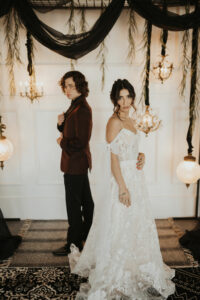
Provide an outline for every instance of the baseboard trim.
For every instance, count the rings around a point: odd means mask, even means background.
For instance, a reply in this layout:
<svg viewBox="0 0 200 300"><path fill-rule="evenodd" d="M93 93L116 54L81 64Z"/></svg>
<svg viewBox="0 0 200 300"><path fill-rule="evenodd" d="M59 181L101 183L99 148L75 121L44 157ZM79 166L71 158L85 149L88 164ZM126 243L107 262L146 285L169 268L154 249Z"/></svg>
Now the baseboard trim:
<svg viewBox="0 0 200 300"><path fill-rule="evenodd" d="M173 217L174 220L199 220L200 222L200 218L198 217Z"/></svg>
<svg viewBox="0 0 200 300"><path fill-rule="evenodd" d="M19 218L4 218L6 222L7 221L21 221L21 219Z"/></svg>
<svg viewBox="0 0 200 300"><path fill-rule="evenodd" d="M200 217L171 217L175 220L199 220L200 222ZM39 219L36 221L56 221L54 220L59 221L57 220L62 221L67 221L64 219ZM21 221L21 218L4 218L6 222L7 221ZM31 219L35 221L37 219ZM162 218L157 218L160 219Z"/></svg>

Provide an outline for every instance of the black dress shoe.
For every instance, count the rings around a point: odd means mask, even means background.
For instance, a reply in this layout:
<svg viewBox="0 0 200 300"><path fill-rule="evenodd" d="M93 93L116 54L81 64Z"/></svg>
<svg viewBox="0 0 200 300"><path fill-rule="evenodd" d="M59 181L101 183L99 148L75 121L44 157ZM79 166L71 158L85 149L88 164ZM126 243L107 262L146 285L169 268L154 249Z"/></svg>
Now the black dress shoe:
<svg viewBox="0 0 200 300"><path fill-rule="evenodd" d="M64 246L62 247L57 249L52 252L54 254L52 255L59 256L67 256L71 251L70 252L70 247L66 246Z"/></svg>

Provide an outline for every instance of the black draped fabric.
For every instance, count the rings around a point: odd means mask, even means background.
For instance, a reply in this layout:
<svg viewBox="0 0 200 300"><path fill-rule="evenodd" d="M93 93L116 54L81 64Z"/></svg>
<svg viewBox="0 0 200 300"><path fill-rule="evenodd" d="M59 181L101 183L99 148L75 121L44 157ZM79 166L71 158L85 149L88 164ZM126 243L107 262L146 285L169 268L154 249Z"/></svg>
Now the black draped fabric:
<svg viewBox="0 0 200 300"><path fill-rule="evenodd" d="M2 213L1 208L0 210L0 260L3 260L11 256L18 247L21 242L22 239L21 236L12 236L9 230Z"/></svg>
<svg viewBox="0 0 200 300"><path fill-rule="evenodd" d="M104 39L110 31L117 20L124 6L125 0L112 0L108 7L104 11L90 31L85 33L68 35L63 34L44 23L38 18L33 9L36 4L36 0L0 0L0 17L1 17L7 14L12 7L17 11L21 21L30 33L32 35L42 44L48 48L68 58L77 59L85 55L96 48ZM179 31L200 26L200 9L199 7L193 12L180 15L167 11L163 11L162 7L155 4L153 0L128 0L129 6L141 16L148 20L152 24L166 30ZM57 5L63 4L67 4L69 0L56 0L51 8L48 5L47 11L56 8ZM42 0L38 1L42 10ZM166 0L163 0L163 6L164 4ZM37 9L41 9L38 6Z"/></svg>
<svg viewBox="0 0 200 300"><path fill-rule="evenodd" d="M158 6L154 4L152 0L128 0L130 7L134 10L141 16L152 23L152 24L156 26L167 30L176 31L180 31L189 29L195 27L199 27L200 25L200 8L193 12L184 14L185 15L179 15L175 13L168 11L163 11L163 9ZM164 4L164 0L163 0L163 4Z"/></svg>
<svg viewBox="0 0 200 300"><path fill-rule="evenodd" d="M149 83L150 67L150 58L151 42L152 27L152 23L150 22L148 22L147 25L147 45L146 62L146 71L145 88L145 105L147 106L151 105L149 103Z"/></svg>
<svg viewBox="0 0 200 300"><path fill-rule="evenodd" d="M13 4L13 0L5 0L7 1L3 0L0 0L0 17L4 16L4 15L8 14L9 10L12 8Z"/></svg>
<svg viewBox="0 0 200 300"><path fill-rule="evenodd" d="M60 32L55 30L49 26L45 24L38 18L29 4L26 0L14 0L14 6L19 15L21 20L29 32L42 44L52 50L66 57L70 58L77 59L85 55L96 48L102 42L109 32L115 23L119 16L121 12L124 5L124 0L113 0L104 12L99 18L90 31L81 34L73 35L65 35Z"/></svg>
<svg viewBox="0 0 200 300"><path fill-rule="evenodd" d="M48 48L66 57L76 59L80 58L96 48L104 39L110 31L118 18L124 6L125 0L112 0L109 6L104 11L90 31L85 33L68 35L63 34L44 23L37 17L33 9L34 5L34 0L0 0L0 17L1 17L7 14L12 7L17 11L21 21L30 33L42 44ZM193 12L180 15L173 13L169 11L165 11L151 0L128 0L130 7L135 10L138 14L146 19L154 25L166 30L179 31L200 26L200 9L199 7ZM69 3L69 0L57 0L52 7L47 10L56 8L57 5ZM38 2L42 5L42 1ZM165 1L163 0L163 6Z"/></svg>
<svg viewBox="0 0 200 300"><path fill-rule="evenodd" d="M180 244L185 248L189 249L192 253L195 259L199 261L200 263L200 219L199 222L197 226L192 230L190 231L186 230L186 232L179 240Z"/></svg>

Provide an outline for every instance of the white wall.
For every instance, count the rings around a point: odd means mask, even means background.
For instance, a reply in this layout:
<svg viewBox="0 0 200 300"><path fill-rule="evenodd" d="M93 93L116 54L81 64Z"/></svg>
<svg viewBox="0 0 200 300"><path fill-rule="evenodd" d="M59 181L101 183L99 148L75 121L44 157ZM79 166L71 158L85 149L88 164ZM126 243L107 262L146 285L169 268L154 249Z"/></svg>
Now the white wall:
<svg viewBox="0 0 200 300"><path fill-rule="evenodd" d="M2 94L0 105L0 111L7 126L6 135L13 142L15 151L13 157L6 163L3 171L0 170L0 205L5 216L9 218L14 217L40 219L66 219L63 178L59 168L61 151L56 142L58 134L56 128L57 114L67 109L69 102L62 93L57 83L61 76L70 69L70 60L55 53L35 41L35 60L36 76L39 81L43 81L45 94L43 98L31 104L29 100L19 97L19 82L28 78L26 68L27 63L25 43L25 32L21 30L21 54L24 65L15 65L15 76L18 92L12 99L9 95L9 86L8 71L5 65L6 50L1 20L0 42L2 55L0 69L0 87ZM141 143L141 148L147 155L145 170L151 200L155 217L162 218L173 216L194 216L195 204L196 185L192 185L188 190L176 177L175 171L177 165L187 152L187 145L185 139L188 126L188 114L189 80L187 85L186 100L181 99L178 92L181 75L180 63L181 59L181 43L182 33L170 31L167 47L169 58L174 64L173 74L169 80L162 84L154 79L152 73L150 80L150 104L158 112L163 124L162 128L155 132L150 134L148 138L143 135ZM127 60L128 42L127 36L128 11L125 9L105 41L107 47L106 64L107 62L105 89L101 91L101 73L97 59L99 48L78 60L76 68L85 74L89 82L90 93L88 100L93 110L93 118L94 124L91 145L94 158L99 153L94 153L95 145L104 140L105 124L113 109L108 95L115 79L126 78L131 81L136 90L138 101L141 93L141 77L144 61L144 55L140 49L141 48L144 20L137 15L138 32L136 34L136 55L134 63L130 65ZM62 32L66 32L66 21L69 13L61 9L44 14L38 14L43 21ZM159 41L160 29L153 27L151 63L159 58L160 50L160 45ZM98 10L88 10L86 15L88 24L92 26L99 14ZM199 133L197 129L194 139L195 152L197 150ZM92 172L90 177L93 194L95 189L95 179ZM98 163L93 158L93 164Z"/></svg>

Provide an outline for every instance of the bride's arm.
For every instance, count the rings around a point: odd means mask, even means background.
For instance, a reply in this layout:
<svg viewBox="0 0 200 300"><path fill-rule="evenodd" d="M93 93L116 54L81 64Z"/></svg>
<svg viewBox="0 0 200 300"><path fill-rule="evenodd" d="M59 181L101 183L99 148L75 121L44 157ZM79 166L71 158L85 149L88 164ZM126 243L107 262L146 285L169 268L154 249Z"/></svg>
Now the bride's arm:
<svg viewBox="0 0 200 300"><path fill-rule="evenodd" d="M130 196L123 177L122 175L118 157L119 156L111 152L111 169L113 176L114 176L119 187L119 201L121 202L128 207L131 205ZM108 122L107 124L106 131L106 139L108 143L111 143L117 135L121 129L121 123L120 121L113 117L111 117Z"/></svg>

